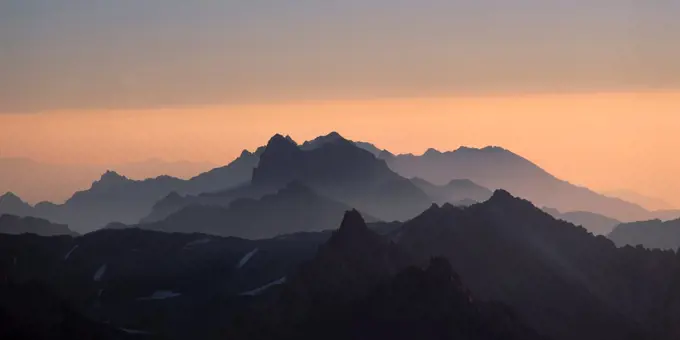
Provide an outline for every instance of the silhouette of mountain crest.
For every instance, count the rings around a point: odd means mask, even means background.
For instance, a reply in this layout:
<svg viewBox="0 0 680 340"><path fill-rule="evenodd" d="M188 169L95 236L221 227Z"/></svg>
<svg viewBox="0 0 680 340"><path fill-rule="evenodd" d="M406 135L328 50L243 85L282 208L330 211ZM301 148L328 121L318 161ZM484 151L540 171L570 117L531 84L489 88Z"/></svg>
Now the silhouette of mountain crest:
<svg viewBox="0 0 680 340"><path fill-rule="evenodd" d="M433 148L428 148L424 154L426 156L433 156L440 155L443 153L438 150Z"/></svg>
<svg viewBox="0 0 680 340"><path fill-rule="evenodd" d="M126 177L121 175L116 172L111 170L107 170L104 174L101 175L100 179L92 183L92 188L98 188L105 189L114 187L122 183L131 181Z"/></svg>
<svg viewBox="0 0 680 340"><path fill-rule="evenodd" d="M0 197L0 202L7 204L13 203L12 204L20 203L24 203L23 200L12 192L7 192L1 196Z"/></svg>
<svg viewBox="0 0 680 340"><path fill-rule="evenodd" d="M346 212L344 216L340 227L334 236L335 237L351 237L357 235L361 236L366 233L372 233L367 226L361 214L357 210L353 209L353 210Z"/></svg>

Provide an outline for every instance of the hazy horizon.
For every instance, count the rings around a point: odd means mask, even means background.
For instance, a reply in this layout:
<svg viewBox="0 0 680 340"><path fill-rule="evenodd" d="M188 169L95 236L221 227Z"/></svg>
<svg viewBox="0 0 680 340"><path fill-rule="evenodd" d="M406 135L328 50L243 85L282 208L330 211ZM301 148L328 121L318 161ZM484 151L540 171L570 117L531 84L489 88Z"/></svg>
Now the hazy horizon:
<svg viewBox="0 0 680 340"><path fill-rule="evenodd" d="M102 112L77 111L23 115L0 115L0 158L23 157L46 163L87 164L119 164L155 158L171 161L204 162L223 166L238 156L243 149L253 150L262 145L275 133L290 134L298 143L335 130L350 139L372 143L391 152L420 154L428 148L454 150L461 146L478 147L493 145L504 147L530 160L559 178L602 192L630 190L646 196L661 198L674 206L680 206L680 184L676 177L680 170L680 161L671 156L679 145L675 133L680 130L680 94L661 93L628 93L440 98L408 98L365 101L309 102L283 104L184 108L149 110L126 110Z"/></svg>

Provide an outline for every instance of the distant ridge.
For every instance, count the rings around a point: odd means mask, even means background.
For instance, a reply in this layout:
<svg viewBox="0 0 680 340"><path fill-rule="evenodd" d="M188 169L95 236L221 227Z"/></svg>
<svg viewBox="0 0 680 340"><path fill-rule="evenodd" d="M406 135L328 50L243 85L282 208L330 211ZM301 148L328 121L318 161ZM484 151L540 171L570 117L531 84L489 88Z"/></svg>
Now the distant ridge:
<svg viewBox="0 0 680 340"><path fill-rule="evenodd" d="M650 212L635 204L602 195L586 188L577 186L557 178L530 161L506 149L496 146L490 146L479 149L466 147L461 147L453 151L442 152L431 148L419 156L411 154L393 155L384 152L380 157L386 161L391 169L405 177L420 177L432 183L442 185L453 179L467 179L490 189L504 189L526 198L539 205L552 207L564 211L587 211L615 218L622 221L633 221L649 218Z"/></svg>

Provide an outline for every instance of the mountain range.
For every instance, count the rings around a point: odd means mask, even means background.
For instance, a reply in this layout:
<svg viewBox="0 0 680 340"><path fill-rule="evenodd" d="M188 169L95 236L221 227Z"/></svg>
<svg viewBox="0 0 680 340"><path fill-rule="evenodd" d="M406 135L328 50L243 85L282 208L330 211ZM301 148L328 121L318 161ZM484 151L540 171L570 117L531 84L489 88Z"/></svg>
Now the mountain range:
<svg viewBox="0 0 680 340"><path fill-rule="evenodd" d="M74 192L86 189L90 184L101 176L107 169L115 171L128 178L137 179L153 178L162 175L187 179L215 167L213 164L205 162L173 161L167 161L159 159L150 159L132 162L109 164L57 164L41 162L26 158L0 158L0 193L7 192L13 192L31 204L47 201L62 203L72 196Z"/></svg>
<svg viewBox="0 0 680 340"><path fill-rule="evenodd" d="M454 151L442 152L431 148L421 155L406 154L402 155L394 155L388 152L381 153L380 158L385 160L391 169L405 177L419 177L435 184L444 184L453 179L467 179L492 190L503 189L525 198L539 205L552 207L566 212L573 211L589 211L623 221L634 221L649 218L650 213L638 205L615 198L604 196L586 188L577 186L555 177L528 160L508 150L498 147L486 147L481 149L462 147Z"/></svg>
<svg viewBox="0 0 680 340"><path fill-rule="evenodd" d="M605 196L556 178L529 161L507 150L497 147L479 149L463 148L449 152L440 152L432 148L420 156L408 155L394 155L369 143L347 140L335 132L298 145L289 137L276 135L265 145L252 152L245 151L231 163L185 180L168 176L137 180L130 179L113 171L107 171L86 190L76 192L63 204L44 202L31 206L12 193L0 198L0 214L36 217L67 225L75 232L84 233L101 228L113 222L131 225L161 221L189 206L200 205L227 207L234 201L247 198L256 199L276 193L291 182L299 182L318 194L384 221L405 220L415 216L427 208L431 203L465 205L483 201L491 196L491 190L501 188L528 199L538 205L559 209L564 214L589 214L570 221L589 227L593 233L606 233L611 221L637 221L660 217L670 219L680 217L677 211L650 212L637 205ZM301 231L313 227L304 226Z"/></svg>
<svg viewBox="0 0 680 340"><path fill-rule="evenodd" d="M98 229L111 222L136 223L143 217L147 215L155 203L165 197L172 192L197 193L235 186L241 183L249 181L252 169L257 163L259 158L257 154L244 151L241 156L228 165L201 174L186 180L168 176L162 176L141 180L132 180L113 171L107 171L86 190L76 192L64 204L56 204L48 202L41 202L32 207L12 194L5 194L0 201L0 214L6 213L22 216L34 216L69 225L72 230L83 233Z"/></svg>
<svg viewBox="0 0 680 340"><path fill-rule="evenodd" d="M134 228L102 230L81 236L0 235L0 271L5 274L1 284L16 290L41 285L54 292L55 298L68 303L70 311L94 327L105 326L117 331L173 339L193 337L248 339L374 338L555 339L676 339L680 332L680 257L672 251L652 250L627 246L619 248L604 236L595 236L583 228L554 218L527 201L497 189L489 200L466 207L434 204L414 219L385 228L366 224L358 210L346 212L337 231L297 233L259 240L185 233L167 233ZM19 306L0 299L0 315L16 315ZM38 321L32 328L50 327Z"/></svg>
<svg viewBox="0 0 680 340"><path fill-rule="evenodd" d="M137 228L170 232L183 232L188 233L197 232L214 235L233 236L251 239L260 239L298 232L317 231L334 229L341 220L344 212L352 208L343 203L321 196L299 182L292 182L273 194L269 194L257 199L243 198L232 201L228 206L210 205L190 205L160 221L136 225ZM365 215L369 221L376 222L375 218Z"/></svg>

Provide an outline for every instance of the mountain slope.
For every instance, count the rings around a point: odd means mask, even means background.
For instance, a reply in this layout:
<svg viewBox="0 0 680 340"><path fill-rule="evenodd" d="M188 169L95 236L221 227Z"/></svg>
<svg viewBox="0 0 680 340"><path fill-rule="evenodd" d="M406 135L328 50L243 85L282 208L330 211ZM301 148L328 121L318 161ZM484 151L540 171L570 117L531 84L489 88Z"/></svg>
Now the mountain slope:
<svg viewBox="0 0 680 340"><path fill-rule="evenodd" d="M680 219L669 221L654 220L619 224L607 237L619 246L629 245L634 246L641 245L647 248L658 249L676 250L680 249Z"/></svg>
<svg viewBox="0 0 680 340"><path fill-rule="evenodd" d="M250 180L253 169L259 159L259 154L244 151L240 157L225 167L217 168L188 180L184 180L168 176L163 176L142 180L132 180L113 171L107 171L86 190L76 192L63 204L54 204L47 202L42 202L33 207L25 205L20 207L11 196L7 199L13 204L0 204L0 213L6 213L24 216L34 216L69 225L71 229L83 233L98 229L112 222L131 223L136 223L143 217L148 215L155 203L173 192L177 192L185 194L195 194L208 191L215 191L228 188Z"/></svg>
<svg viewBox="0 0 680 340"><path fill-rule="evenodd" d="M480 149L462 147L452 152L442 152L432 149L419 156L409 154L395 156L388 153L381 154L381 158L385 159L391 169L405 177L419 177L435 184L443 184L453 179L467 179L490 189L504 189L529 200L538 205L553 207L563 211L590 211L624 221L633 221L648 218L648 211L637 205L598 194L586 188L577 186L556 178L541 168L522 157L500 147L488 147Z"/></svg>
<svg viewBox="0 0 680 340"><path fill-rule="evenodd" d="M18 216L30 216L33 212L32 206L22 200L12 192L8 192L0 196L0 215L5 214L10 214Z"/></svg>
<svg viewBox="0 0 680 340"><path fill-rule="evenodd" d="M85 317L95 323L119 330L129 330L153 338L157 336L164 339L219 338L219 330L226 321L247 303L248 297L241 295L290 274L303 262L313 257L318 246L329 238L329 233L304 233L272 239L255 241L195 234L166 233L131 229L120 230L102 230L78 237L63 236L43 237L32 235L0 235L0 293L9 292L6 288L12 286L19 290L38 284L52 291L53 299L47 300L33 299L5 305L6 300L0 299L0 315L4 306L8 316L19 316L31 302L29 314L48 309L52 300L67 302L72 311Z"/></svg>
<svg viewBox="0 0 680 340"><path fill-rule="evenodd" d="M20 234L29 233L44 236L67 235L73 234L73 232L65 225L51 223L47 220L30 217L20 217L13 215L6 215L0 215L0 233L9 234Z"/></svg>
<svg viewBox="0 0 680 340"><path fill-rule="evenodd" d="M228 206L234 201L241 198L259 199L265 195L272 194L292 182L298 182L310 188L321 195L343 203L383 220L405 220L418 214L428 207L433 200L414 184L390 170L384 162L375 158L371 153L358 147L338 134L334 133L327 136L321 136L300 146L291 138L280 135L273 136L264 148L260 149L259 162L253 171L252 182L231 189L196 195L182 196L178 194L172 194L157 202L142 222L147 223L163 220L172 214L192 205Z"/></svg>
<svg viewBox="0 0 680 340"><path fill-rule="evenodd" d="M434 258L425 270L410 266L416 263L399 247L371 232L355 210L346 213L341 226L310 262L304 265L277 291L271 293L270 298L255 308L245 317L234 323L231 338L318 339L445 339L539 339L536 335L505 311L474 301L446 260Z"/></svg>
<svg viewBox="0 0 680 340"><path fill-rule="evenodd" d="M413 217L428 207L432 200L414 184L390 170L384 162L375 158L370 152L357 147L351 142L340 137L333 138L331 142L325 142L309 150L301 149L291 140L277 134L269 142L261 157L260 162L253 172L252 185L260 187L280 187L291 181L299 181L323 195L337 200L384 220L402 220Z"/></svg>
<svg viewBox="0 0 680 340"><path fill-rule="evenodd" d="M438 256L445 256L465 281L475 296L484 299L498 300L514 307L521 317L539 332L555 339L647 338L668 291L674 270L675 255L670 252L651 252L634 248L617 249L614 244L601 236L595 237L584 229L563 221L556 220L527 201L512 197L509 193L499 190L488 201L465 208L459 208L448 205L433 207L418 217L404 224L401 230L392 235L398 244L422 259Z"/></svg>
<svg viewBox="0 0 680 340"><path fill-rule="evenodd" d="M569 222L575 225L582 226L595 235L608 235L615 227L621 223L620 221L595 213L584 211L567 212L563 213L555 209L543 207L543 210L555 218Z"/></svg>

